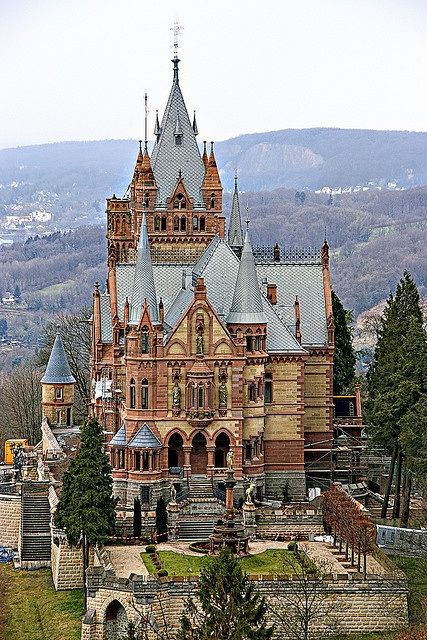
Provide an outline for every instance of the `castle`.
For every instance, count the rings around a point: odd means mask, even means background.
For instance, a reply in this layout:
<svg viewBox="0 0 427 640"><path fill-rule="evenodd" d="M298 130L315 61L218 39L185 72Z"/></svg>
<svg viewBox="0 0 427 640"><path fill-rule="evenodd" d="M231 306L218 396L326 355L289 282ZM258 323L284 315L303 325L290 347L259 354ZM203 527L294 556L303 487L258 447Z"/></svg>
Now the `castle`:
<svg viewBox="0 0 427 640"><path fill-rule="evenodd" d="M333 429L332 377L334 340L328 246L325 240L321 251L252 246L249 228L243 229L236 176L227 234L222 205L222 187L212 142L209 155L204 142L202 154L197 143L198 128L195 115L190 119L179 84L179 58L174 55L172 86L161 123L156 113L154 148L149 156L147 141L140 147L128 193L121 199L114 195L107 200L108 278L105 292L95 285L93 302L91 364L92 391L91 410L106 430L119 514L131 519L136 499L151 509L173 481L179 493L191 485L191 479L204 477L216 488L224 477L227 451L232 451L235 476L242 492L244 481L256 483L256 498L289 496L300 500L314 483L306 469L316 468L316 476L329 474L330 466L318 462L330 458Z"/></svg>

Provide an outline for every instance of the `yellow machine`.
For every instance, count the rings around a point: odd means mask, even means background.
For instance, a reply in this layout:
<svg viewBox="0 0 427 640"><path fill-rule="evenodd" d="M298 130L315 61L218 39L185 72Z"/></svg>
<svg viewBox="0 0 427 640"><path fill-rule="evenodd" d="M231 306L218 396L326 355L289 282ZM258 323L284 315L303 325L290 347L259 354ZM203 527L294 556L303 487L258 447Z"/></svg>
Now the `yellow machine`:
<svg viewBox="0 0 427 640"><path fill-rule="evenodd" d="M13 450L16 446L20 444L25 448L28 444L28 439L10 439L5 441L4 460L5 464L13 464Z"/></svg>

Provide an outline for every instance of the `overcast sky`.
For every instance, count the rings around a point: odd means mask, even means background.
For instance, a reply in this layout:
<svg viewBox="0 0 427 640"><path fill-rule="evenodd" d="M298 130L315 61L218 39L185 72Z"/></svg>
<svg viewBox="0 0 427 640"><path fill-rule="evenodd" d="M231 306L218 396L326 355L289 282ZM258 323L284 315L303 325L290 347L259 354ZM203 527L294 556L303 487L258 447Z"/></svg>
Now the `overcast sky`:
<svg viewBox="0 0 427 640"><path fill-rule="evenodd" d="M426 35L427 31L427 0L217 0L213 2L183 0L0 0L0 147L44 143L53 141L143 137L143 93L148 92L150 109L149 133L151 138L156 107L162 115L172 80L173 35L170 29L176 18L184 28L180 38L180 82L189 112L196 108L200 139L219 140L248 132L322 126L427 131Z"/></svg>

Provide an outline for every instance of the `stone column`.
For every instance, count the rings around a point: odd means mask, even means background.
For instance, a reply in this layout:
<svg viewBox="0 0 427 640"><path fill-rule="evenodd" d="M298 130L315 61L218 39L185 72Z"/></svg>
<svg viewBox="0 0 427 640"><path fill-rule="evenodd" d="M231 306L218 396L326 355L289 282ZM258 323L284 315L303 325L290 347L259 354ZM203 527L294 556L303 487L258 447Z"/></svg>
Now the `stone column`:
<svg viewBox="0 0 427 640"><path fill-rule="evenodd" d="M184 475L188 475L191 476L191 466L190 455L192 450L192 446L188 446L183 446L184 458Z"/></svg>
<svg viewBox="0 0 427 640"><path fill-rule="evenodd" d="M215 467L214 462L215 446L210 445L212 446L207 446L207 475L209 476L213 476L214 474L214 469Z"/></svg>
<svg viewBox="0 0 427 640"><path fill-rule="evenodd" d="M255 534L256 527L256 523L255 518L256 508L254 504L246 501L243 506L243 521L245 533L249 538L249 539L253 539Z"/></svg>
<svg viewBox="0 0 427 640"><path fill-rule="evenodd" d="M167 506L167 516L168 536L168 540L172 541L177 539L178 535L179 508L179 505L175 502L169 502Z"/></svg>

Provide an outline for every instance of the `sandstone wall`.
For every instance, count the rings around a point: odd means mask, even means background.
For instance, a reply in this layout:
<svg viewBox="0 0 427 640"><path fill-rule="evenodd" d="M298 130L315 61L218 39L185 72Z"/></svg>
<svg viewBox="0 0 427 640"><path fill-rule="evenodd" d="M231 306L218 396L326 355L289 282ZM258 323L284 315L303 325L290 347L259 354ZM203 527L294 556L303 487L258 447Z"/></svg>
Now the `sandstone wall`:
<svg viewBox="0 0 427 640"><path fill-rule="evenodd" d="M21 500L20 495L14 495L0 495L0 545L14 549L18 549L18 540L20 523L21 509Z"/></svg>
<svg viewBox="0 0 427 640"><path fill-rule="evenodd" d="M83 569L82 552L80 548L72 547L64 540L58 537L54 534L52 537L51 554L51 559L52 577L54 584L56 590L65 590L79 588L83 588Z"/></svg>

